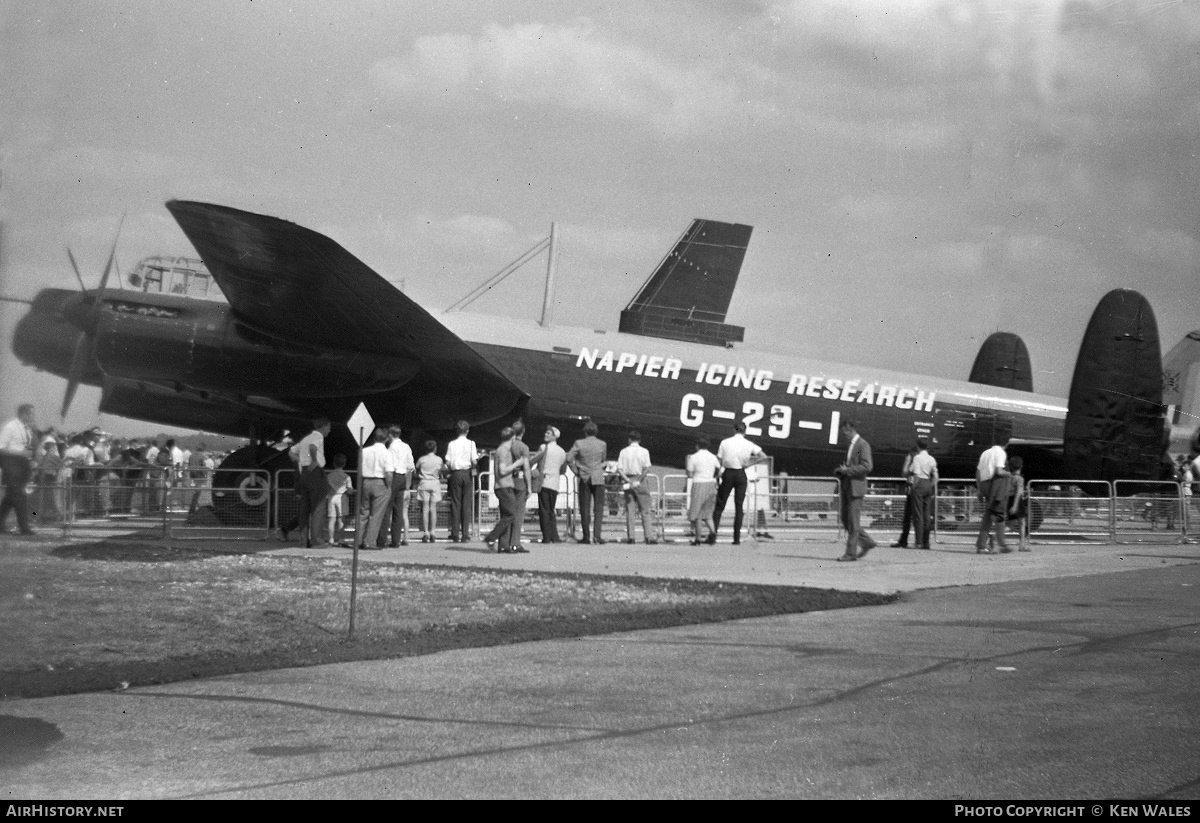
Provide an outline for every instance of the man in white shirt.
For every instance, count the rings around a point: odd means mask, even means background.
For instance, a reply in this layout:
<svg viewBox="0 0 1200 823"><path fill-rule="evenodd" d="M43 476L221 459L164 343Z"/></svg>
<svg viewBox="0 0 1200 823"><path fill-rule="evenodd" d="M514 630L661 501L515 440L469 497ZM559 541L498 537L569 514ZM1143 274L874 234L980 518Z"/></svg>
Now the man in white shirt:
<svg viewBox="0 0 1200 823"><path fill-rule="evenodd" d="M916 442L916 454L912 456L910 463L911 483L912 516L915 534L914 548L930 550L930 536L934 521L934 510L933 505L935 488L938 479L937 462L927 451L927 441L919 438Z"/></svg>
<svg viewBox="0 0 1200 823"><path fill-rule="evenodd" d="M299 528L302 545L309 547L319 540L324 523L326 511L325 501L328 495L328 487L324 475L325 458L324 449L324 439L331 431L331 422L326 418L317 418L313 424L313 430L298 443L290 449L290 455L296 467L295 488L298 512L296 522ZM285 525L283 532L285 540L288 529Z"/></svg>
<svg viewBox="0 0 1200 823"><path fill-rule="evenodd" d="M10 511L15 512L19 532L24 535L31 535L35 532L30 528L26 485L30 476L34 445L34 405L26 403L18 407L17 416L0 427L0 468L4 490L4 497L0 504L0 532L6 532L4 524Z"/></svg>
<svg viewBox="0 0 1200 823"><path fill-rule="evenodd" d="M537 469L540 486L538 493L539 521L542 537L542 543L557 543L561 542L557 527L556 505L562 477L566 466L566 452L557 442L560 435L559 429L553 426L548 426L544 434L544 443L534 459Z"/></svg>
<svg viewBox="0 0 1200 823"><path fill-rule="evenodd" d="M449 537L451 542L466 542L470 540L473 509L472 494L474 490L474 480L477 470L477 452L475 443L467 437L470 427L466 420L460 420L457 424L457 438L448 444L445 461L449 475L447 481L447 489L450 511Z"/></svg>
<svg viewBox="0 0 1200 823"><path fill-rule="evenodd" d="M713 516L714 536L719 528L720 520L731 491L734 493L735 510L733 544L739 545L744 514L743 509L748 483L745 469L750 466L768 460L760 447L745 438L746 424L738 421L735 425L733 435L721 441L717 454L722 470Z"/></svg>
<svg viewBox="0 0 1200 823"><path fill-rule="evenodd" d="M647 544L656 544L657 540L652 537L652 521L653 517L651 497L644 481L652 465L649 451L640 444L640 432L630 431L628 435L628 445L619 454L617 464L618 473L622 480L623 495L626 509L627 538L624 542L628 544L635 543L634 530L634 508L636 507L642 521L644 539Z"/></svg>
<svg viewBox="0 0 1200 823"><path fill-rule="evenodd" d="M386 545L392 549L408 545L407 536L409 525L409 516L408 507L410 482L416 466L410 446L401 439L402 430L399 425L391 425L388 430L387 448L392 455L394 465L388 504L382 519L376 545L379 549Z"/></svg>
<svg viewBox="0 0 1200 823"><path fill-rule="evenodd" d="M977 553L984 554L992 553L988 546L989 537L993 528L993 516L991 502L993 490L993 481L997 478L1008 474L1006 467L1007 463L1007 454L1002 442L998 441L982 453L978 464L976 477L978 492L978 498L982 504L981 522L976 544Z"/></svg>
<svg viewBox="0 0 1200 823"><path fill-rule="evenodd" d="M393 457L386 444L388 431L382 427L375 430L371 444L362 449L359 462L360 482L359 527L364 527L363 535L355 535L359 550L383 550L376 544L379 531L390 495L389 487L395 468Z"/></svg>

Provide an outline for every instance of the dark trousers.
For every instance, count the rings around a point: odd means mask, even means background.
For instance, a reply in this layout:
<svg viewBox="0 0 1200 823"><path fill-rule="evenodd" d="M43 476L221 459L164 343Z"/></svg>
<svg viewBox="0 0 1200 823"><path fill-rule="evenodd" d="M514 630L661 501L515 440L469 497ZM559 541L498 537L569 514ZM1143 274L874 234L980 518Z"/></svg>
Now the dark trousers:
<svg viewBox="0 0 1200 823"><path fill-rule="evenodd" d="M510 544L506 542L511 538L511 531L516 515L516 494L514 489L510 487L496 487L494 491L498 500L499 519L489 532L483 538L485 542L498 542L500 549L507 549Z"/></svg>
<svg viewBox="0 0 1200 823"><path fill-rule="evenodd" d="M322 525L326 516L325 502L330 494L324 471L320 466L314 464L297 472L295 478L295 489L297 505L297 517L283 528L286 532L298 528L308 529L307 542L311 544L320 538Z"/></svg>
<svg viewBox="0 0 1200 823"><path fill-rule="evenodd" d="M556 504L558 491L554 489L543 488L538 492L539 514L539 522L543 543L556 543L560 542L557 526Z"/></svg>
<svg viewBox="0 0 1200 823"><path fill-rule="evenodd" d="M932 480L926 479L918 479L915 484L910 498L912 502L912 516L915 532L915 545L924 548L930 548L930 539L934 518L934 500L933 495L934 489Z"/></svg>
<svg viewBox="0 0 1200 823"><path fill-rule="evenodd" d="M907 546L909 534L911 530L914 511L914 489L910 486L907 490L902 520L902 527L898 542L902 546ZM920 531L917 532L916 544L920 546Z"/></svg>
<svg viewBox="0 0 1200 823"><path fill-rule="evenodd" d="M399 547L404 528L404 518L406 502L404 496L407 490L407 474L393 473L389 493L389 498L376 542L376 547Z"/></svg>
<svg viewBox="0 0 1200 823"><path fill-rule="evenodd" d="M861 515L863 503L863 497L854 497L848 488L843 488L841 494L841 510L843 525L847 532L846 555L857 557L859 548L868 549L875 547L875 542L861 526Z"/></svg>
<svg viewBox="0 0 1200 823"><path fill-rule="evenodd" d="M598 541L602 539L602 529L605 501L605 487L603 483L594 484L580 479L579 486L579 500L583 541L590 542L593 538Z"/></svg>
<svg viewBox="0 0 1200 823"><path fill-rule="evenodd" d="M739 543L744 517L744 502L748 485L747 475L744 469L727 469L723 471L717 493L714 509L713 520L715 529L719 529L720 520L731 492L734 494L734 505L735 511L733 540Z"/></svg>
<svg viewBox="0 0 1200 823"><path fill-rule="evenodd" d="M471 528L473 508L472 495L473 488L472 475L470 469L451 471L447 485L450 513L449 531L451 540L465 542L471 540Z"/></svg>
<svg viewBox="0 0 1200 823"><path fill-rule="evenodd" d="M523 485L514 488L514 514L513 521L510 527L508 546L513 547L521 547L521 535L526 512L526 506L529 495L529 489Z"/></svg>
<svg viewBox="0 0 1200 823"><path fill-rule="evenodd" d="M31 461L26 457L14 455L0 455L0 470L3 476L4 497L0 504L0 529L4 529L4 524L10 511L15 512L18 529L22 532L30 532L28 505L26 487L31 471Z"/></svg>

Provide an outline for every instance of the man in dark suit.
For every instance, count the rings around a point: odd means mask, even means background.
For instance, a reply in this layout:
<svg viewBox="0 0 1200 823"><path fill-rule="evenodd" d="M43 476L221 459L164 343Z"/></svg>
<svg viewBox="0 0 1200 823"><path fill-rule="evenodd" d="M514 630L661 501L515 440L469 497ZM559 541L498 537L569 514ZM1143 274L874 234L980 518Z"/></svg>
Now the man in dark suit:
<svg viewBox="0 0 1200 823"><path fill-rule="evenodd" d="M867 490L867 478L873 468L872 452L869 444L857 433L855 423L848 419L842 422L840 431L843 438L849 442L845 461L834 470L839 482L839 492L842 521L847 533L846 553L836 559L840 561L856 561L877 545L861 526L861 512L863 500Z"/></svg>
<svg viewBox="0 0 1200 823"><path fill-rule="evenodd" d="M604 465L607 458L606 443L597 437L598 426L589 419L583 429L585 437L575 442L567 455L567 463L578 476L580 513L583 538L581 542L602 544L602 525L605 502L605 480Z"/></svg>

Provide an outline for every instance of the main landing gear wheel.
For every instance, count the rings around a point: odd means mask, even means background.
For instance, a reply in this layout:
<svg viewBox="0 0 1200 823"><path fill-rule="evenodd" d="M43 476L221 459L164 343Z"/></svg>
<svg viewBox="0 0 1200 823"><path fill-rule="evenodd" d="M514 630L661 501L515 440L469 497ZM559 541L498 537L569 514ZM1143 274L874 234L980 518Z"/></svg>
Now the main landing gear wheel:
<svg viewBox="0 0 1200 823"><path fill-rule="evenodd" d="M256 528L285 523L295 515L296 507L291 495L276 495L274 485L278 471L286 470L282 476L286 490L290 490L290 471L293 467L288 454L268 446L246 446L234 452L222 462L214 476L212 496L215 513L222 525ZM280 511L277 519L274 506L278 497Z"/></svg>

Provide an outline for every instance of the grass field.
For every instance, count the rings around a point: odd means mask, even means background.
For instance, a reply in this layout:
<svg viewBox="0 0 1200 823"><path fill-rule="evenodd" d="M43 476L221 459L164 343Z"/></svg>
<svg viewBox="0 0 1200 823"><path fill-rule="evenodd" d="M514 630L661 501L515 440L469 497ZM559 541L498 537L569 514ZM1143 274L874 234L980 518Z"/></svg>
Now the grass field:
<svg viewBox="0 0 1200 823"><path fill-rule="evenodd" d="M350 558L303 558L266 555L245 547L129 539L59 545L7 536L0 549L0 695L12 698L108 689L246 671L433 653L450 649L885 603L894 597L865 593L678 580L459 568L375 562L360 565L357 582L354 638L349 638L351 567Z"/></svg>

